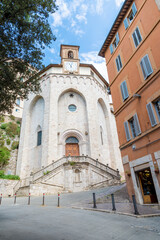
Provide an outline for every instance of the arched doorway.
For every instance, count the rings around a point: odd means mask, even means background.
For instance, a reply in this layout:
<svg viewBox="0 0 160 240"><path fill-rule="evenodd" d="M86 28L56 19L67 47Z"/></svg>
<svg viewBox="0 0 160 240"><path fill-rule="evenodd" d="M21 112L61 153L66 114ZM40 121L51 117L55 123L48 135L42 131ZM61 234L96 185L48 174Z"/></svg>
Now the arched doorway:
<svg viewBox="0 0 160 240"><path fill-rule="evenodd" d="M75 137L68 137L65 142L66 142L65 149L65 155L68 156L79 156L79 140Z"/></svg>

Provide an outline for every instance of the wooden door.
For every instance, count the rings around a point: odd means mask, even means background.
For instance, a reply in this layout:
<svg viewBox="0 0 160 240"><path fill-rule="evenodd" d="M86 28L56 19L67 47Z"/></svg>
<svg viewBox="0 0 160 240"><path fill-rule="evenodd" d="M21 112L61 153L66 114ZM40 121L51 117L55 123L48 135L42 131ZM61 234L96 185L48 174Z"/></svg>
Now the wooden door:
<svg viewBox="0 0 160 240"><path fill-rule="evenodd" d="M141 189L144 202L144 204L157 203L157 198L154 185L151 173L150 168L146 169L145 169L138 172L138 175Z"/></svg>
<svg viewBox="0 0 160 240"><path fill-rule="evenodd" d="M79 156L79 145L76 143L67 143L65 149L65 155L68 156Z"/></svg>

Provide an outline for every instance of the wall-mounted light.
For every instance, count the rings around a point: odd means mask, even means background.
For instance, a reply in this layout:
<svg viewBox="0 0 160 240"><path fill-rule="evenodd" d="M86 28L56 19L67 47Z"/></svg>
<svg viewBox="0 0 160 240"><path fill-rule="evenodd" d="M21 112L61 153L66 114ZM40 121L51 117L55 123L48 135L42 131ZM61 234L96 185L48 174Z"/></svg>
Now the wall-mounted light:
<svg viewBox="0 0 160 240"><path fill-rule="evenodd" d="M133 97L136 98L141 98L141 95L135 93L134 95L133 93Z"/></svg>

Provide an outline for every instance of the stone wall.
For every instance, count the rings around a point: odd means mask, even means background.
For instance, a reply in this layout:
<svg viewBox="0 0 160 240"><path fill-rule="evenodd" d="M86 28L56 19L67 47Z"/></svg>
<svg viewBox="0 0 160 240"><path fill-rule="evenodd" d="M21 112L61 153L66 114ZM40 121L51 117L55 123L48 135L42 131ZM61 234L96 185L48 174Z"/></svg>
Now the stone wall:
<svg viewBox="0 0 160 240"><path fill-rule="evenodd" d="M4 179L0 179L0 195L1 193L3 197L13 196L14 192L13 191L14 186L18 183L18 180L12 180Z"/></svg>

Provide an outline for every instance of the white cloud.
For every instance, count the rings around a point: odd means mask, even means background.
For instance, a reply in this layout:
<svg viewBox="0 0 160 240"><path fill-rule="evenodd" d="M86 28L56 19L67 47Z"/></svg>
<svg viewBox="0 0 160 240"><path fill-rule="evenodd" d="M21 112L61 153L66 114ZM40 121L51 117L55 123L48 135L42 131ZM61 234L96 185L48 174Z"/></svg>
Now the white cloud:
<svg viewBox="0 0 160 240"><path fill-rule="evenodd" d="M98 56L98 52L96 51L92 51L87 53L82 53L81 55L81 59L88 63L94 63L92 62L96 63L100 63L104 61L103 58Z"/></svg>
<svg viewBox="0 0 160 240"><path fill-rule="evenodd" d="M120 7L120 5L125 1L123 0L115 0L116 6L119 7Z"/></svg>
<svg viewBox="0 0 160 240"><path fill-rule="evenodd" d="M101 14L103 11L103 7L104 1L102 0L97 0L96 3L96 12L97 14Z"/></svg>
<svg viewBox="0 0 160 240"><path fill-rule="evenodd" d="M81 62L91 64L97 69L104 78L108 81L108 76L106 66L105 60L103 58L98 56L98 52L96 51L90 51L92 52L84 53L80 54L80 56Z"/></svg>
<svg viewBox="0 0 160 240"><path fill-rule="evenodd" d="M76 17L76 18L79 22L83 22L84 21L86 25L87 21L87 20L85 16L77 14Z"/></svg>
<svg viewBox="0 0 160 240"><path fill-rule="evenodd" d="M104 4L107 4L105 3L112 0L88 0L90 1L82 0L69 0L71 1L65 0L57 0L56 2L59 8L58 11L52 14L53 20L53 27L57 27L61 26L66 27L66 23L69 27L70 26L69 30L73 29L72 30L76 35L78 34L82 34L83 30L81 29L80 28L80 23L83 24L87 24L87 13L99 15L102 14L104 8ZM78 27L78 31L77 29Z"/></svg>
<svg viewBox="0 0 160 240"><path fill-rule="evenodd" d="M75 34L81 36L84 34L84 31L80 29L74 29Z"/></svg>
<svg viewBox="0 0 160 240"><path fill-rule="evenodd" d="M50 48L49 50L53 55L55 53L55 49L54 48Z"/></svg>
<svg viewBox="0 0 160 240"><path fill-rule="evenodd" d="M69 17L70 15L70 11L68 7L66 2L62 0L57 0L57 5L59 6L59 10L53 14L52 13L53 20L54 18L53 26L58 27L56 26L60 26L64 23L63 22L64 19Z"/></svg>

